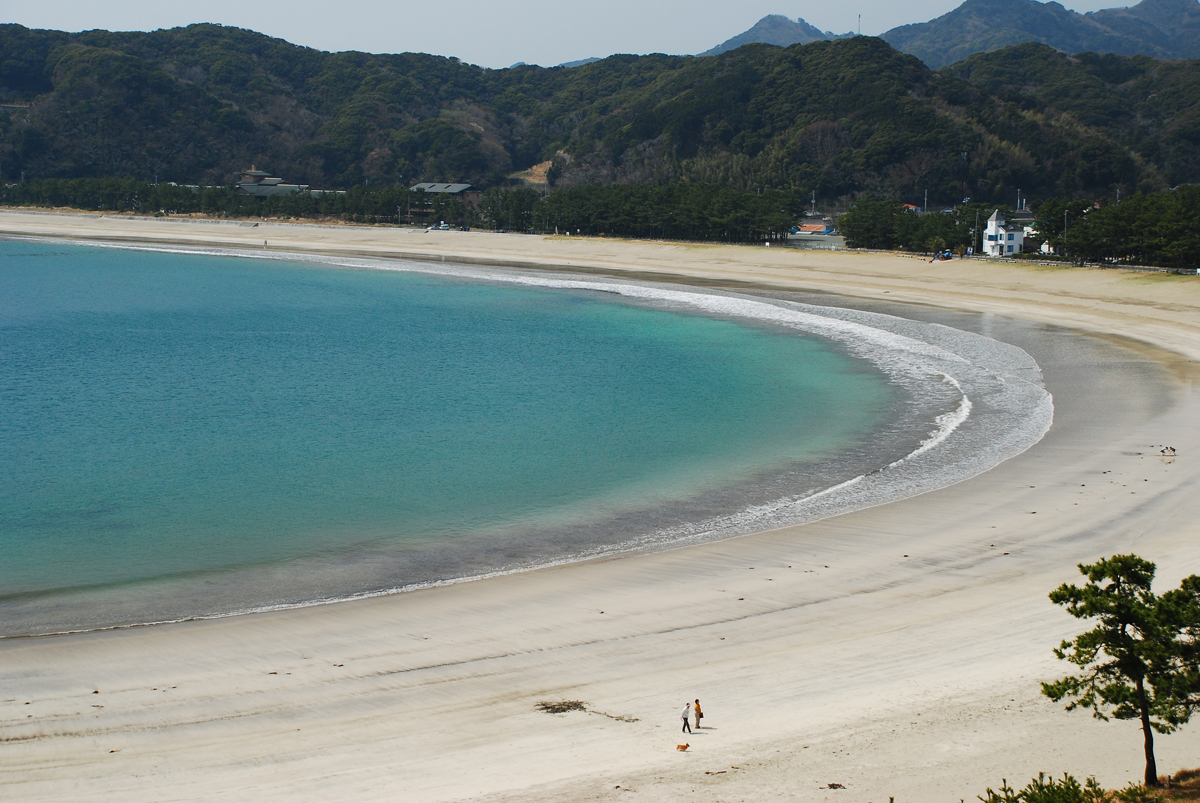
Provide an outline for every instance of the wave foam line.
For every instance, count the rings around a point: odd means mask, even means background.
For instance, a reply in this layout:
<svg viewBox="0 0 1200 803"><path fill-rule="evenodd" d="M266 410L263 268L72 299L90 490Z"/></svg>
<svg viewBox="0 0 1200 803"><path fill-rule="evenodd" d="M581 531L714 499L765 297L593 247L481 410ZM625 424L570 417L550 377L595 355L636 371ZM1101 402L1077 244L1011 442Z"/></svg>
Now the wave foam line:
<svg viewBox="0 0 1200 803"><path fill-rule="evenodd" d="M946 382L953 385L961 394L961 400L957 409L951 412L942 414L935 419L936 429L911 453L890 464L888 468L893 468L908 460L921 455L935 448L949 438L954 431L968 419L973 406L968 396L962 393L961 384L951 376L943 375Z"/></svg>

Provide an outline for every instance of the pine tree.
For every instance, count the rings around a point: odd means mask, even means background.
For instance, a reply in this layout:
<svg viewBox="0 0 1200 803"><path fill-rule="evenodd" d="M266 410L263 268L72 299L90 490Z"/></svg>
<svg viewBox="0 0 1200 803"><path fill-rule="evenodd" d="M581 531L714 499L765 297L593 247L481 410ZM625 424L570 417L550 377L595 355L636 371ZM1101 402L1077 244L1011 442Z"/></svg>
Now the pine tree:
<svg viewBox="0 0 1200 803"><path fill-rule="evenodd" d="M1044 694L1054 701L1068 700L1067 711L1089 707L1097 719L1139 720L1143 729L1146 787L1159 786L1154 750L1153 732L1168 734L1185 724L1200 700L1200 579L1194 575L1184 580L1180 588L1158 597L1151 591L1156 565L1135 555L1120 555L1078 567L1089 583L1081 587L1065 584L1050 594L1050 599L1078 619L1099 619L1098 627L1065 641L1054 651L1057 657L1077 665L1081 672L1041 686Z"/></svg>

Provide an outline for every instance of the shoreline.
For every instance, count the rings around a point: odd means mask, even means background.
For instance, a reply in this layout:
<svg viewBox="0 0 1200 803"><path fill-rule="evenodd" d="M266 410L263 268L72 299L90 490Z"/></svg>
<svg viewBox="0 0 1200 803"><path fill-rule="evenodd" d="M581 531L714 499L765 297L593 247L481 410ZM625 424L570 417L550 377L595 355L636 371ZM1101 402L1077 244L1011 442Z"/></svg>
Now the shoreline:
<svg viewBox="0 0 1200 803"><path fill-rule="evenodd" d="M957 260L932 264L916 256L881 252L834 252L735 245L630 241L602 238L472 232L427 232L417 229L264 222L253 228L235 221L128 217L0 209L0 235L113 243L256 249L267 231L268 251L294 251L301 254L428 261L450 260L460 264L556 272L593 273L651 281L676 281L703 287L713 283L731 289L813 292L1003 314L1104 334L1122 334L1200 360L1200 278L1183 275L1100 269ZM1157 314L1173 316L1160 326Z"/></svg>
<svg viewBox="0 0 1200 803"><path fill-rule="evenodd" d="M830 255L798 252L790 266L765 249L680 247L591 241L569 243L572 258L606 271L647 259L659 277L670 267L694 281L749 280L787 292L849 290L850 302L882 311L916 301L910 315L1016 339L1042 366L1056 403L1056 423L1037 446L972 479L927 494L809 524L664 552L585 563L361 602L128 631L0 643L0 737L11 758L0 771L0 786L25 799L73 799L83 783L97 799L202 799L221 794L279 799L404 797L408 800L609 800L631 793L661 801L693 790L703 798L825 799L830 780L847 785L838 800L955 800L1044 771L1095 775L1109 787L1139 777L1140 735L1130 723L1097 723L1039 698L1035 682L1065 674L1049 652L1059 638L1080 628L1044 598L1056 583L1077 579L1074 562L1131 550L1158 562L1163 585L1200 569L1191 522L1200 514L1188 455L1200 448L1190 361L1200 354L1200 303L1186 276L1148 283L1145 276L1095 277L1099 271L1003 269L985 279L903 258L829 262ZM1194 765L1200 728L1158 740L1163 771ZM711 727L696 733L687 754L674 751L679 706L700 696ZM480 235L479 245L508 257L557 259L565 252L559 242L508 245L501 235ZM533 709L545 699L579 699L626 722L580 712L551 716ZM1093 324L1101 338L1023 322L1069 319ZM1181 447L1178 461L1158 461L1147 445L1166 441ZM1104 339L1129 333L1185 358ZM0 232L13 231L10 215L0 215ZM1064 297L1063 272L1078 286Z"/></svg>
<svg viewBox="0 0 1200 803"><path fill-rule="evenodd" d="M733 320L745 325L769 325L792 336L814 336L870 365L906 396L904 413L874 435L872 446L857 448L858 468L847 472L847 453L833 464L810 464L784 488L777 480L794 469L782 465L758 478L710 489L703 501L711 509L699 519L685 512L697 499L660 499L657 511L673 510L669 518L646 531L623 514L658 514L654 506L618 513L606 528L612 535L578 542L571 548L527 559L514 557L519 541L509 545L507 562L447 576L416 577L398 584L361 583L355 588L267 599L251 604L244 589L252 582L253 567L201 573L184 579L148 578L126 587L61 589L49 598L34 592L28 600L0 599L0 618L9 617L13 623L0 625L0 639L73 635L306 608L404 593L566 565L660 551L798 525L932 491L974 476L1033 446L1051 425L1053 405L1040 380L1040 369L1025 352L970 333L862 311L674 285L610 282L567 274L556 280L540 274L448 268L450 263L415 263L392 260L323 260L311 255L279 253L273 258L325 269L393 271L554 291L601 291L630 303ZM308 588L319 573L339 567L314 563L289 567L294 586L302 576ZM110 620L75 618L79 608L105 609L112 610ZM206 249L202 255L257 259L254 252ZM240 598L244 607L228 610L214 604L223 592ZM712 492L726 496L740 488L741 501L714 508ZM158 618L125 619L115 611L132 607ZM905 447L882 459L878 437ZM166 599L193 599L199 605L190 610ZM767 495L753 489L765 482L777 486ZM114 596L136 599L113 609ZM942 444L965 424L954 443ZM136 249L161 249L150 243Z"/></svg>

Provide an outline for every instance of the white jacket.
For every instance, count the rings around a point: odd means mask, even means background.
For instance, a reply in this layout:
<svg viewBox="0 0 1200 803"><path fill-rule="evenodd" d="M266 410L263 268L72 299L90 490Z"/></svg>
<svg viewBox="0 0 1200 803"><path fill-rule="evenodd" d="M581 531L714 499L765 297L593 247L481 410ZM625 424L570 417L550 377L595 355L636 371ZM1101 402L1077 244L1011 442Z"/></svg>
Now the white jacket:
<svg viewBox="0 0 1200 803"><path fill-rule="evenodd" d="M681 716L684 721L688 720L691 709L691 704L689 703L683 708Z"/></svg>

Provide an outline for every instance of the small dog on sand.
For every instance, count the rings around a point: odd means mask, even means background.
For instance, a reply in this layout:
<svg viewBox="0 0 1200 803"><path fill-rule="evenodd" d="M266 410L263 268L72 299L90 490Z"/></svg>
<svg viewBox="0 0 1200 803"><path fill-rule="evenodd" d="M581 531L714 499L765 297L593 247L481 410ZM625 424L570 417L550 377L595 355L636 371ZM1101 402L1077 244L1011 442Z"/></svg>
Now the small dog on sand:
<svg viewBox="0 0 1200 803"><path fill-rule="evenodd" d="M686 751L690 747L690 743L686 743L684 744L675 746L678 751Z"/></svg>

